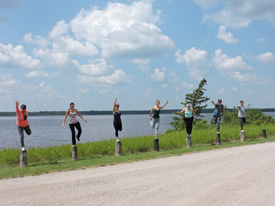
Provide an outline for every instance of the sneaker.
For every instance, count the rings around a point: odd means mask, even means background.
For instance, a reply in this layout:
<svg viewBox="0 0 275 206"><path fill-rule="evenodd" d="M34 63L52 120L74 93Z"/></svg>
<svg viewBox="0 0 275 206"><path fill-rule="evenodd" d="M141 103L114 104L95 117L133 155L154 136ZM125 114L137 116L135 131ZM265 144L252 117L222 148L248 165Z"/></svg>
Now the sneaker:
<svg viewBox="0 0 275 206"><path fill-rule="evenodd" d="M21 147L21 151L26 151L25 147Z"/></svg>
<svg viewBox="0 0 275 206"><path fill-rule="evenodd" d="M72 147L76 147L76 145L72 145Z"/></svg>
<svg viewBox="0 0 275 206"><path fill-rule="evenodd" d="M117 137L116 142L120 142L120 141Z"/></svg>
<svg viewBox="0 0 275 206"><path fill-rule="evenodd" d="M156 137L155 135L155 139L158 139L157 135Z"/></svg>
<svg viewBox="0 0 275 206"><path fill-rule="evenodd" d="M244 132L244 130L241 130L241 132Z"/></svg>
<svg viewBox="0 0 275 206"><path fill-rule="evenodd" d="M217 134L220 134L220 132L217 132Z"/></svg>

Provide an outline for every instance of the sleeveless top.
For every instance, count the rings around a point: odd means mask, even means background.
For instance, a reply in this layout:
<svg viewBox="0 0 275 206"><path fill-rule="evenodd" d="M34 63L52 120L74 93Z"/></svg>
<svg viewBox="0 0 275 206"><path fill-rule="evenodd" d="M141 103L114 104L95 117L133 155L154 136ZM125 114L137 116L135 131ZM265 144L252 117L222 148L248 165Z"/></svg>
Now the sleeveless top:
<svg viewBox="0 0 275 206"><path fill-rule="evenodd" d="M116 123L122 122L121 121L121 113L119 112L120 113L117 112L113 113L114 117L114 118L113 122Z"/></svg>
<svg viewBox="0 0 275 206"><path fill-rule="evenodd" d="M68 114L69 118L69 124L74 124L78 122L77 117L76 111L74 112L69 111L69 116Z"/></svg>
<svg viewBox="0 0 275 206"><path fill-rule="evenodd" d="M153 113L152 111L153 115L153 118L159 118L160 116L159 117L160 112L160 108L158 111L157 109L153 109Z"/></svg>
<svg viewBox="0 0 275 206"><path fill-rule="evenodd" d="M194 116L193 115L191 108L188 113L187 109L186 111L185 109L185 116L186 118L190 118Z"/></svg>

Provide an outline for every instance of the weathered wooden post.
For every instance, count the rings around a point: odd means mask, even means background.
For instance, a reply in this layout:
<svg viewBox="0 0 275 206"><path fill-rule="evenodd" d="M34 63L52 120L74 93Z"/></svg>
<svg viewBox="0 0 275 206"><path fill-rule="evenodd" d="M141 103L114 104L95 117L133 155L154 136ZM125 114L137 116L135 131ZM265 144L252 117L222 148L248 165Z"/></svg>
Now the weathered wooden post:
<svg viewBox="0 0 275 206"><path fill-rule="evenodd" d="M240 133L241 138L241 142L245 142L245 133L246 132L242 131Z"/></svg>
<svg viewBox="0 0 275 206"><path fill-rule="evenodd" d="M121 141L116 141L115 146L116 156L121 156L122 154L122 145Z"/></svg>
<svg viewBox="0 0 275 206"><path fill-rule="evenodd" d="M159 151L159 139L154 139L153 144L154 142L154 151Z"/></svg>
<svg viewBox="0 0 275 206"><path fill-rule="evenodd" d="M78 160L77 147L78 146L74 145L72 147L72 160L74 161Z"/></svg>
<svg viewBox="0 0 275 206"><path fill-rule="evenodd" d="M186 140L186 146L187 148L191 148L191 136L189 135L187 135Z"/></svg>
<svg viewBox="0 0 275 206"><path fill-rule="evenodd" d="M217 144L215 145L220 145L221 143L220 133L217 133L216 136L216 140Z"/></svg>
<svg viewBox="0 0 275 206"><path fill-rule="evenodd" d="M266 129L262 129L262 137L265 138L266 138Z"/></svg>
<svg viewBox="0 0 275 206"><path fill-rule="evenodd" d="M27 165L27 150L22 151L21 149L20 154L20 167L26 167Z"/></svg>

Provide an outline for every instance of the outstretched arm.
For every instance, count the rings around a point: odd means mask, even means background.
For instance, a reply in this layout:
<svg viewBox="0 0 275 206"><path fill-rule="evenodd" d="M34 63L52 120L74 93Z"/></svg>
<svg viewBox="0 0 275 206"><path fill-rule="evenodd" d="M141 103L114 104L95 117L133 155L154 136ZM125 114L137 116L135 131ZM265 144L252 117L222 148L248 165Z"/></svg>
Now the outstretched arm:
<svg viewBox="0 0 275 206"><path fill-rule="evenodd" d="M160 109L164 108L168 103L168 99L165 104L160 107Z"/></svg>
<svg viewBox="0 0 275 206"><path fill-rule="evenodd" d="M176 113L179 114L183 113L186 109L187 108L185 108L183 109L179 112Z"/></svg>
<svg viewBox="0 0 275 206"><path fill-rule="evenodd" d="M66 119L69 113L69 110L67 110L67 111L64 118L62 126L62 128L64 128Z"/></svg>
<svg viewBox="0 0 275 206"><path fill-rule="evenodd" d="M115 109L117 100L117 98L115 98L113 109L113 113L115 113Z"/></svg>
<svg viewBox="0 0 275 206"><path fill-rule="evenodd" d="M216 103L213 101L210 102L215 106L216 106Z"/></svg>
<svg viewBox="0 0 275 206"><path fill-rule="evenodd" d="M77 111L79 110L76 110L77 115L80 117L82 118L80 119L82 119L86 122L88 121L81 116L83 115L79 115L81 114Z"/></svg>

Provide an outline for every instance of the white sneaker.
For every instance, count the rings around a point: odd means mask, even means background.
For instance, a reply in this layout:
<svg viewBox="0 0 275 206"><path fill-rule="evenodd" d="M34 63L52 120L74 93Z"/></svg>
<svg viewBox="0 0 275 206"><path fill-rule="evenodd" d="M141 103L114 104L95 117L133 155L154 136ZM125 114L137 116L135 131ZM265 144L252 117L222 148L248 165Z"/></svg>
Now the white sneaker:
<svg viewBox="0 0 275 206"><path fill-rule="evenodd" d="M72 147L76 147L76 145L72 145Z"/></svg>
<svg viewBox="0 0 275 206"><path fill-rule="evenodd" d="M117 138L116 141L117 142L121 141Z"/></svg>
<svg viewBox="0 0 275 206"><path fill-rule="evenodd" d="M244 132L244 130L241 130L241 132Z"/></svg>
<svg viewBox="0 0 275 206"><path fill-rule="evenodd" d="M25 147L21 147L21 151L26 151Z"/></svg>
<svg viewBox="0 0 275 206"><path fill-rule="evenodd" d="M220 132L217 132L217 134L220 134Z"/></svg>

